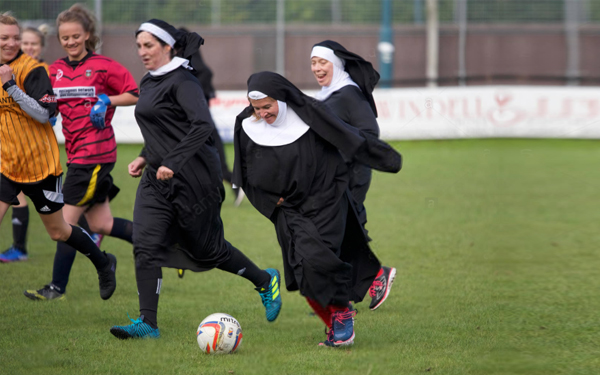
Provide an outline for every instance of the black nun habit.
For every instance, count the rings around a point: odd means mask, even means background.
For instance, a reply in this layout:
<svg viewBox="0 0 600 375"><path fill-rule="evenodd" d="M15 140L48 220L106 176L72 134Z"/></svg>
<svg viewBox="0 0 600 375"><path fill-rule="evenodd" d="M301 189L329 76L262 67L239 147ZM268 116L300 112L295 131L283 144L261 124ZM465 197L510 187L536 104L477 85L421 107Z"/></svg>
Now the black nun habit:
<svg viewBox="0 0 600 375"><path fill-rule="evenodd" d="M359 222L353 205L348 196L348 174L346 165L339 151L376 169L395 173L401 169L401 156L387 144L344 123L324 103L305 95L284 77L271 72L252 74L247 83L250 97L255 92L277 100L280 108L276 126L271 126L274 137L261 137L257 129L270 129L264 121L253 118L253 107L249 106L237 116L234 134L235 157L233 183L243 187L250 201L260 212L274 223L282 251L287 290L299 290L304 296L314 299L322 306L335 305L344 306L350 301L361 301L379 270L380 263L369 248L366 235ZM289 129L288 134L296 134L292 137L280 135L281 129ZM282 107L287 110L282 120Z"/></svg>
<svg viewBox="0 0 600 375"><path fill-rule="evenodd" d="M365 97L371 108L376 118L377 116L377 111L372 93L376 85L379 81L380 77L379 73L375 70L370 62L365 60L360 56L349 51L340 44L334 41L326 40L314 45L330 49L339 58L345 60L344 70L349 74L351 78L356 84Z"/></svg>
<svg viewBox="0 0 600 375"><path fill-rule="evenodd" d="M325 59L333 63L333 75L330 85L323 87L316 97L330 107L335 114L348 124L378 138L380 131L377 121L377 111L372 93L379 80L379 75L370 62L347 50L335 41L326 40L313 46L311 58L315 56ZM349 186L361 222L364 228L367 221L367 214L364 204L371 180L371 169L364 164L349 162L348 164L350 181Z"/></svg>
<svg viewBox="0 0 600 375"><path fill-rule="evenodd" d="M260 269L225 239L220 213L224 192L219 158L211 136L214 126L201 86L189 66L203 39L195 33L183 33L164 21L152 20L141 25L137 32L147 32L171 46L179 49L180 56L175 56L168 63L148 72L143 78L140 85L140 96L135 111L135 117L143 136L145 144L143 155L147 164L138 187L134 209L133 241L141 319L153 328L158 328L156 320L159 296L162 283L162 267L187 269L199 272L217 268L248 279L257 287L268 285L271 275ZM111 331L115 336L122 338L136 337L122 327L115 326ZM163 166L174 172L170 179L157 179L157 172Z"/></svg>

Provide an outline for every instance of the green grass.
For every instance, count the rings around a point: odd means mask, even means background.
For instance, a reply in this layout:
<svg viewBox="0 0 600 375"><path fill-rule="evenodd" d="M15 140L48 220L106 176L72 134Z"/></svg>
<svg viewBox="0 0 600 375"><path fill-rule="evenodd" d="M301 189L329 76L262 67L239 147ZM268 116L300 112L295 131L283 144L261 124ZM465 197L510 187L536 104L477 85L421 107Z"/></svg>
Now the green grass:
<svg viewBox="0 0 600 375"><path fill-rule="evenodd" d="M67 302L33 302L21 295L24 288L39 288L50 281L55 245L46 235L38 217L32 214L29 238L30 261L0 266L0 374L456 374L597 374L600 367L598 324L600 277L600 211L598 162L600 158L600 142L560 140L465 140L394 143L405 157L404 170L398 175L376 173L367 200L372 246L384 264L399 268L391 297L375 312L369 311L367 301L357 305L356 344L348 349L319 348L315 344L324 338L323 327L298 293L283 292L283 311L275 323L266 322L259 297L246 280L217 270L196 274L189 272L179 281L175 270L165 269L159 311L160 341L119 341L108 332L111 325L128 323L127 312L135 319L138 307L131 246L109 237L102 246L119 257L118 289L109 301L99 299L96 273L91 263L78 255L71 274ZM246 200L237 210L229 196L222 211L227 238L260 266L281 268L281 256L272 224L258 214ZM203 318L213 312L227 312L240 320L245 338L236 355L216 357L203 355L195 342L196 327ZM119 159L113 175L122 191L112 205L114 215L131 219L137 181L126 175L126 165L136 156L139 146L119 146ZM11 240L10 213L0 226L0 247L8 247Z"/></svg>

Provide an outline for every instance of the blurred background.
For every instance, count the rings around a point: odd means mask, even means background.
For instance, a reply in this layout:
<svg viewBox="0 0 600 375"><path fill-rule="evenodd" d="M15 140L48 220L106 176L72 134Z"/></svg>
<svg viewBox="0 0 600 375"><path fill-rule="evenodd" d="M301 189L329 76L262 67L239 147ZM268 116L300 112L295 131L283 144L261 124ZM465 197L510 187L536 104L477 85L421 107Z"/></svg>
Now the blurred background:
<svg viewBox="0 0 600 375"><path fill-rule="evenodd" d="M316 43L331 38L371 62L382 76L375 92L382 138L390 140L480 138L600 138L600 97L596 88L600 79L600 0L238 0L86 0L81 2L95 12L99 21L102 44L98 52L115 59L131 71L138 83L146 73L136 53L134 33L141 23L152 18L159 18L199 33L206 40L201 49L206 63L214 72L213 83L218 93L210 104L214 121L224 141L231 142L235 117L248 103L245 92L247 79L252 73L265 70L279 72L311 96L318 88L309 66L311 48ZM72 0L0 0L0 10L12 10L24 26L50 25L44 57L48 64L65 55L56 38L55 17L76 2ZM134 118L133 106L117 110L115 120L117 141L121 143L139 143L143 141ZM56 127L58 139L62 142L60 124Z"/></svg>
<svg viewBox="0 0 600 375"><path fill-rule="evenodd" d="M312 45L325 39L333 39L372 62L382 75L381 87L400 87L508 84L535 85L594 85L600 83L600 58L596 52L600 44L600 0L285 0L80 0L96 13L101 24L102 52L125 65L139 82L145 72L135 53L134 32L141 22L153 18L159 18L197 32L205 38L204 58L214 72L214 87L223 90L243 90L248 76L255 71L268 70L280 72L301 88L317 88L307 65ZM62 0L0 0L0 10L12 10L25 26L37 26L44 23L54 26L57 14L77 1ZM52 28L45 54L46 61L51 62L64 55Z"/></svg>

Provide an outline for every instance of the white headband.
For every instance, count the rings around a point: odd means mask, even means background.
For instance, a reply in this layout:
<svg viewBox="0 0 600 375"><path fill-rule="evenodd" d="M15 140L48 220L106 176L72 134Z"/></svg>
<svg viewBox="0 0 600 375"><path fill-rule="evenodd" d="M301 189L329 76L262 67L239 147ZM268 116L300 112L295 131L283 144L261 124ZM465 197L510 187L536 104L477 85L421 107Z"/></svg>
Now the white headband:
<svg viewBox="0 0 600 375"><path fill-rule="evenodd" d="M172 47L174 47L176 41L168 32L156 25L151 23L144 23L139 27L138 31L144 31L149 32L168 44Z"/></svg>
<svg viewBox="0 0 600 375"><path fill-rule="evenodd" d="M248 96L250 99L257 100L263 99L269 96L259 91L252 91L248 93Z"/></svg>
<svg viewBox="0 0 600 375"><path fill-rule="evenodd" d="M311 53L311 58L316 56L317 57L323 58L331 62L336 65L343 70L345 65L345 60L341 59L334 54L334 51L326 47L318 46L314 46Z"/></svg>

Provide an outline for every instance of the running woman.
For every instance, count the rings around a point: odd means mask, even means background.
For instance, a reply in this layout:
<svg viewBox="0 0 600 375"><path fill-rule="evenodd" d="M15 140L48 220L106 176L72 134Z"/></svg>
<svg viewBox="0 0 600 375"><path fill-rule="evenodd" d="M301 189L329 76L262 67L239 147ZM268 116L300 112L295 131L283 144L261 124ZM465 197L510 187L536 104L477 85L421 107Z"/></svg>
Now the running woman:
<svg viewBox="0 0 600 375"><path fill-rule="evenodd" d="M62 210L63 200L61 177L62 172L57 141L48 119L56 109L56 102L46 70L39 62L21 51L21 36L18 21L9 14L5 13L0 16L0 81L2 88L0 95L0 170L0 223L10 205L18 204L17 196L22 191L31 199L50 237L59 243L73 247L90 259L98 271L101 298L106 299L110 298L116 287L116 258L99 250L87 233L77 226L69 225L64 219Z"/></svg>
<svg viewBox="0 0 600 375"><path fill-rule="evenodd" d="M190 61L194 61L203 40L198 34L182 32L164 21L153 19L141 25L136 34L138 54L148 72L141 81L140 98L134 115L144 137L145 147L143 153L129 165L129 174L134 177L142 176L138 188L134 209L134 251L140 316L129 325L112 327L110 332L119 339L140 338L158 338L160 334L157 321L157 311L162 282L162 267L202 272L215 268L244 277L255 285L266 311L267 321L276 320L281 308L280 276L278 271L270 268L263 270L259 268L239 250L225 240L220 212L225 193L218 154L211 136L214 126L202 88L193 73Z"/></svg>
<svg viewBox="0 0 600 375"><path fill-rule="evenodd" d="M27 201L23 192L18 194L19 205L12 207L13 245L0 255L0 262L8 263L27 260L28 258L26 243L29 219L29 211ZM42 55L45 45L45 40L48 30L48 25L44 24L36 28L28 27L23 30L21 47L22 51L40 62L49 74L49 66L42 60ZM77 224L89 233L96 244L99 248L103 235L92 232L87 223L84 216L81 217ZM56 117L52 116L49 121L53 126L56 121Z"/></svg>
<svg viewBox="0 0 600 375"><path fill-rule="evenodd" d="M367 236L360 223L352 200L348 195L348 172L340 151L347 157L386 172L398 172L401 167L401 156L387 144L344 123L324 104L305 95L284 77L272 72L262 72L251 75L248 81L248 97L251 104L237 118L234 133L235 161L232 181L244 189L249 200L261 214L273 222L282 251L287 289L291 291L298 290L329 329L327 339L320 344L328 346L343 346L353 344L355 336L353 319L355 311L350 308L350 301L361 302L380 268L380 263L369 248Z"/></svg>
<svg viewBox="0 0 600 375"><path fill-rule="evenodd" d="M68 56L50 65L50 77L62 119L68 170L63 189L65 205L64 210L65 221L75 225L84 214L92 232L119 238L132 243L132 221L112 217L109 202L120 190L113 184L111 173L117 158L115 135L111 122L116 106L126 106L137 104L138 89L133 77L122 65L111 59L93 52L99 42L93 14L80 4L76 4L59 14L57 20L58 39ZM64 296L76 253L73 248L63 243L58 243L55 255L52 282L42 289L25 291L25 295L32 299L50 300Z"/></svg>
<svg viewBox="0 0 600 375"><path fill-rule="evenodd" d="M357 55L347 50L337 42L326 40L314 46L311 55L311 69L321 89L316 95L317 99L323 101L332 109L335 114L348 124L369 135L379 138L379 127L377 121L377 111L372 93L379 79L379 75L368 61ZM368 233L365 227L367 220L366 210L364 203L371 181L372 172L370 166L351 160L348 164L349 178L349 188L357 210L363 229ZM382 266L369 291L371 299L370 309L375 310L385 301L389 294L396 274L396 268Z"/></svg>
<svg viewBox="0 0 600 375"><path fill-rule="evenodd" d="M0 262L7 263L28 260L28 255L26 242L29 219L29 211L27 201L23 192L18 194L19 204L12 207L13 244L6 250L0 254ZM47 31L47 25L44 24L38 29L30 27L25 28L22 32L21 39L21 47L22 51L40 62L48 73L48 65L44 63L41 57L45 43L45 35Z"/></svg>

